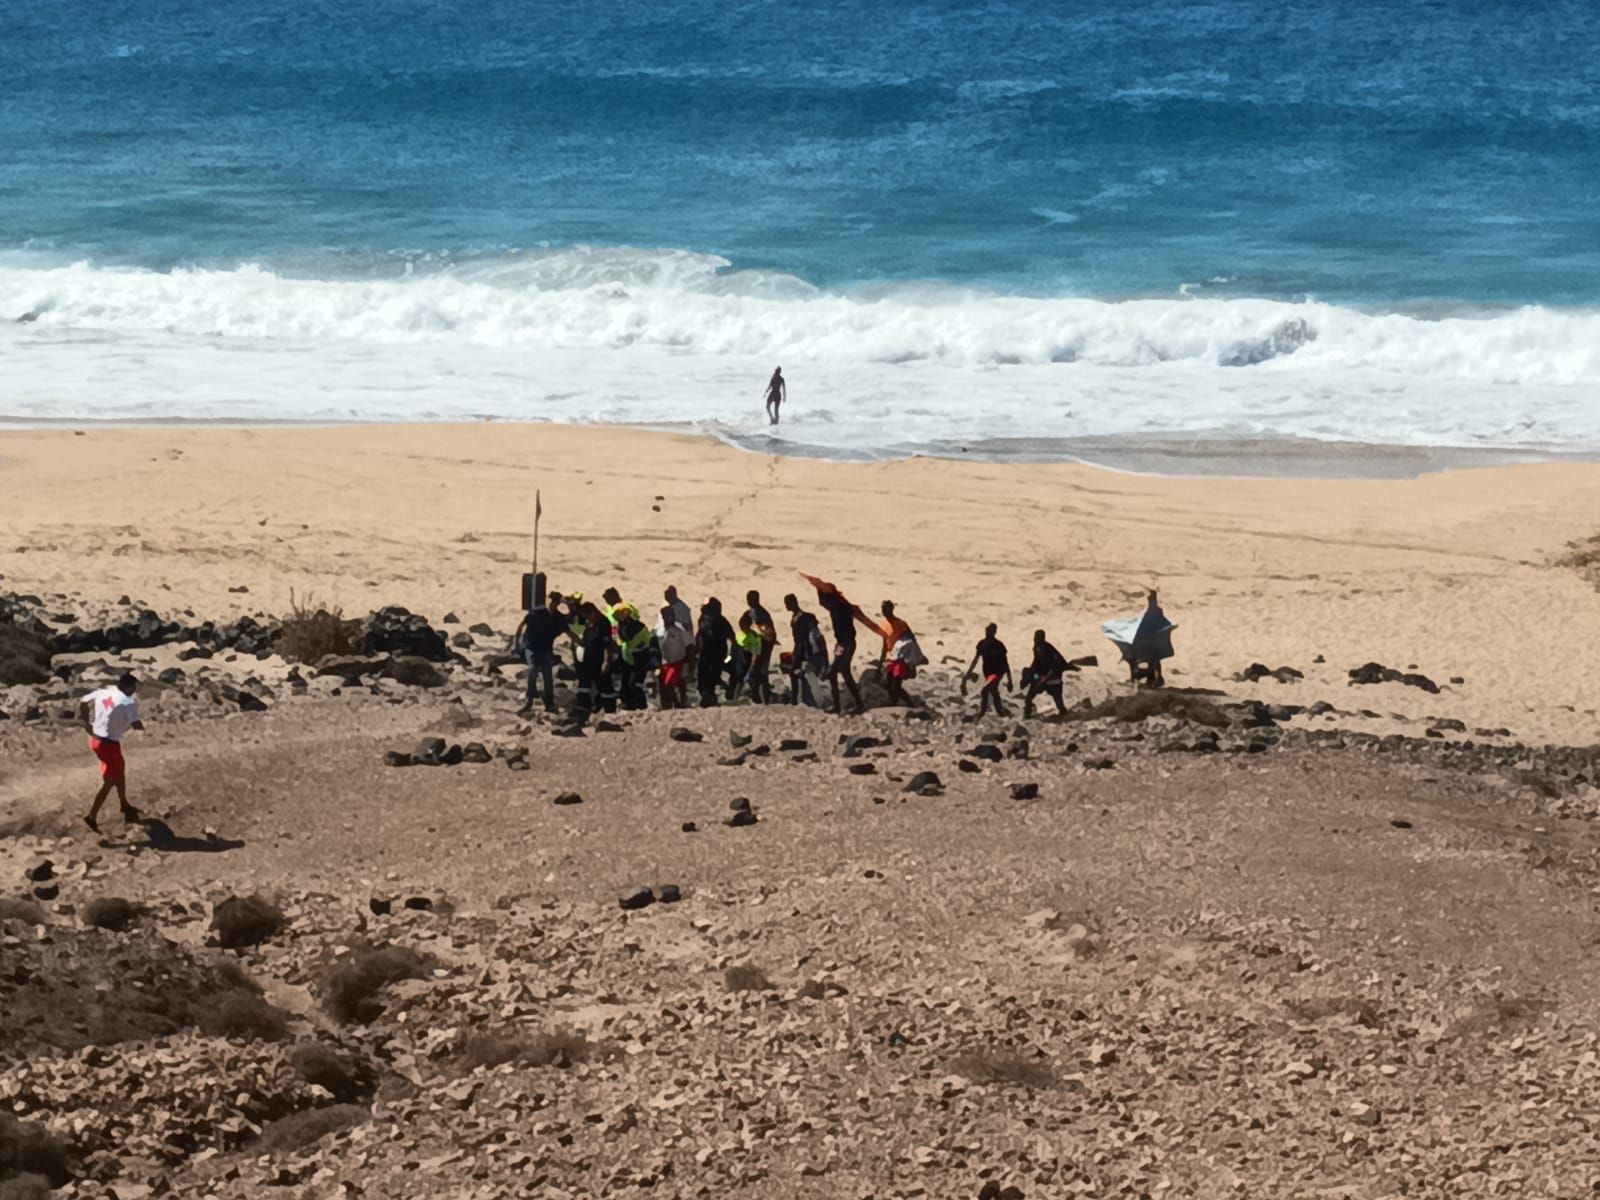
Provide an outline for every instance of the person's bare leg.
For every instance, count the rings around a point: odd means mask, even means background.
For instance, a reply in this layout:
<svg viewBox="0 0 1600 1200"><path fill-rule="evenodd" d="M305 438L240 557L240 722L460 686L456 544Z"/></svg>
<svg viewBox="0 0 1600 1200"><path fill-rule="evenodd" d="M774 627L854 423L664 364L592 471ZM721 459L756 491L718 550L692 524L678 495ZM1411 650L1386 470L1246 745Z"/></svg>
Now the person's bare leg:
<svg viewBox="0 0 1600 1200"><path fill-rule="evenodd" d="M97 823L99 811L115 786L114 780L106 779L95 795L90 811L84 818L85 823L92 831L99 832Z"/></svg>
<svg viewBox="0 0 1600 1200"><path fill-rule="evenodd" d="M118 798L122 817L126 823L139 820L141 816L139 810L130 804L127 799L126 784L126 777L125 773L115 781L115 788Z"/></svg>

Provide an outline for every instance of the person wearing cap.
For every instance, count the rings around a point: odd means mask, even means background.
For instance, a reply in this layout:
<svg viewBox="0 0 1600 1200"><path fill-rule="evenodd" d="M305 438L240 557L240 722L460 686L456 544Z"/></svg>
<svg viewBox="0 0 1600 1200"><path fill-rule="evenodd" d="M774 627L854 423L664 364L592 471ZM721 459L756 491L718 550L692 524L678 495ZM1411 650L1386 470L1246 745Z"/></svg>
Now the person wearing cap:
<svg viewBox="0 0 1600 1200"><path fill-rule="evenodd" d="M614 609L618 666L617 674L622 705L625 709L636 711L648 707L644 685L651 663L651 648L655 635L641 620L632 605L622 602Z"/></svg>
<svg viewBox="0 0 1600 1200"><path fill-rule="evenodd" d="M99 833L98 816L100 809L112 790L116 791L124 822L134 822L140 819L139 811L128 803L126 789L126 770L121 743L128 730L144 730L135 698L138 681L130 674L124 674L112 685L92 691L79 700L79 716L84 720L89 736L90 747L99 762L99 770L103 781L84 820L90 830Z"/></svg>

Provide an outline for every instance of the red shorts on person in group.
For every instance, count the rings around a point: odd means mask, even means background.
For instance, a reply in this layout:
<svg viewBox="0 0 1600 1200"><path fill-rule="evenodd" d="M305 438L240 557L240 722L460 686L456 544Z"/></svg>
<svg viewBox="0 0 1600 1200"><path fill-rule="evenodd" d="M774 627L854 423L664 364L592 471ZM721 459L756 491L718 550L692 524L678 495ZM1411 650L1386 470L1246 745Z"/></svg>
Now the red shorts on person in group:
<svg viewBox="0 0 1600 1200"><path fill-rule="evenodd" d="M896 660L891 660L886 665L886 670L889 678L898 681L902 681L909 677L909 671L906 663Z"/></svg>
<svg viewBox="0 0 1600 1200"><path fill-rule="evenodd" d="M987 686L993 686L1001 682L1002 676L999 674L989 674L985 676Z"/></svg>
<svg viewBox="0 0 1600 1200"><path fill-rule="evenodd" d="M661 686L668 688L675 688L679 686L683 678L684 663L669 663L663 665L661 669Z"/></svg>
<svg viewBox="0 0 1600 1200"><path fill-rule="evenodd" d="M126 770L120 742L114 740L91 737L90 742L91 749L99 761L101 777L109 781L121 780Z"/></svg>

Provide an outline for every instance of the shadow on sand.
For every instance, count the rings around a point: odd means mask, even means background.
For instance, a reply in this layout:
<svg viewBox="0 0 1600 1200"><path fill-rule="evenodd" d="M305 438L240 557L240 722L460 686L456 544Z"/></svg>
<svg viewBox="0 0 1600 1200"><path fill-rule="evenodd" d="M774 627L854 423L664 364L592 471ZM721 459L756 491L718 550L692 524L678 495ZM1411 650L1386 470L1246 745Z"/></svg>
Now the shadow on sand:
<svg viewBox="0 0 1600 1200"><path fill-rule="evenodd" d="M195 837L179 835L161 818L144 817L129 824L126 836L121 839L101 839L101 846L107 848L134 849L150 849L162 852L187 853L219 853L242 848L246 843L242 840L211 836Z"/></svg>

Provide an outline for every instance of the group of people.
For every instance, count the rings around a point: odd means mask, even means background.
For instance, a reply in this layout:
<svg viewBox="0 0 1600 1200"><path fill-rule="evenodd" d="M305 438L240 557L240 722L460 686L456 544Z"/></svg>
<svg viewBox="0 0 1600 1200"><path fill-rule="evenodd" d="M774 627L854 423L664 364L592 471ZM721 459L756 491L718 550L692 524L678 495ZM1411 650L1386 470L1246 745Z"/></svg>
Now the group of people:
<svg viewBox="0 0 1600 1200"><path fill-rule="evenodd" d="M638 607L625 600L615 588L607 588L596 602L576 593L544 592L542 576L535 585L536 604L525 613L513 639L529 669L524 713L541 701L546 710L555 711L554 677L562 638L569 644L577 686L576 704L588 711L647 708L649 683L654 676L659 705L666 709L691 707L691 685L702 708L746 697L757 703L819 704L818 687L825 680L836 712L847 694L856 713L865 709L854 666L860 626L881 640L878 659L891 703L910 704L904 685L926 661L910 627L887 599L880 607L881 622L872 620L832 583L807 575L832 631L832 651L821 619L792 592L782 599L789 626L786 650L773 616L755 589L746 593L744 610L732 620L717 597L708 598L696 614L671 585L665 589L654 625L646 625ZM773 687L775 672L787 686L781 698Z"/></svg>
<svg viewBox="0 0 1600 1200"><path fill-rule="evenodd" d="M746 593L744 610L734 619L713 596L695 613L672 586L666 587L655 623L647 626L639 609L610 587L594 602L577 593L544 592L540 575L531 593L540 599L526 612L513 640L529 669L524 713L541 701L548 711L556 710L554 679L562 638L569 643L577 686L576 705L589 712L646 709L653 677L660 708L690 708L692 688L700 707L711 707L746 696L753 702L819 705L819 685L827 683L834 712L865 710L855 670L859 628L879 639L878 662L890 704L910 706L905 684L927 661L912 630L889 599L881 603L878 621L869 617L833 583L806 574L822 615L809 611L794 592L782 598L789 625L787 647L758 590ZM1064 714L1063 677L1096 659L1069 660L1048 639L1044 630L1034 631L1031 660L1021 673L1024 716L1032 716L1037 698L1046 696ZM1017 692L1007 648L990 623L962 679L963 694L980 669L983 677L978 714L1009 715L1000 686ZM1119 642L1136 682L1161 683L1160 661L1171 649L1150 649L1142 632ZM1132 628L1163 633L1170 627L1151 592L1145 613L1131 622ZM774 689L774 673L787 685L781 697Z"/></svg>

